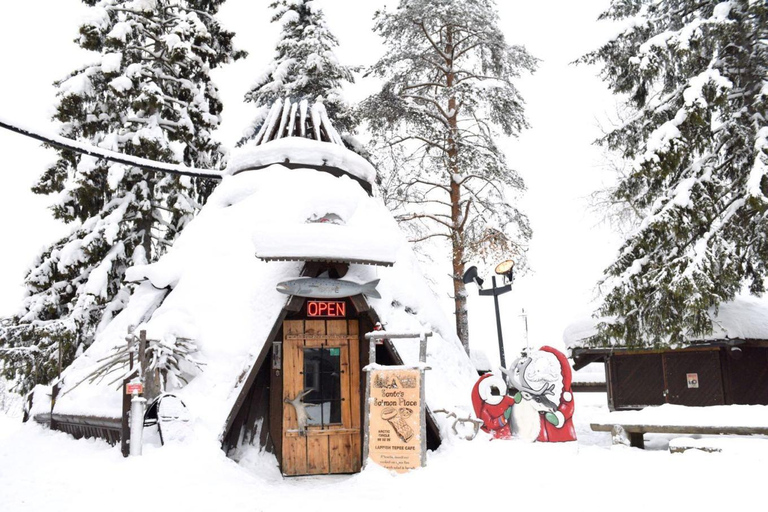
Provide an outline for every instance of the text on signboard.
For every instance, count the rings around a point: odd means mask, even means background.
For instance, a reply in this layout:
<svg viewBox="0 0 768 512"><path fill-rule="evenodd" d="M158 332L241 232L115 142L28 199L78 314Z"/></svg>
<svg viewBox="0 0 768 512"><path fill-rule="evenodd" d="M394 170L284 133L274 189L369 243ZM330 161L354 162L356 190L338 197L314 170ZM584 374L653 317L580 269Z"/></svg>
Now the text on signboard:
<svg viewBox="0 0 768 512"><path fill-rule="evenodd" d="M307 316L312 317L346 317L346 302L328 301L308 301L307 306Z"/></svg>

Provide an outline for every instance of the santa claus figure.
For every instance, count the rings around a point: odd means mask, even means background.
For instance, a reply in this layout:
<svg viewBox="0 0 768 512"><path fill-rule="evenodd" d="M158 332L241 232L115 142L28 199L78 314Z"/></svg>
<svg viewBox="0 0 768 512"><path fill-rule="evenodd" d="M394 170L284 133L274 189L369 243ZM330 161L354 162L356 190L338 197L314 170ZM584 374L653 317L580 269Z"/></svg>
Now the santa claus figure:
<svg viewBox="0 0 768 512"><path fill-rule="evenodd" d="M512 437L510 422L513 405L523 397L519 394L515 397L508 396L506 382L500 377L491 373L487 373L480 378L473 387L471 396L474 410L476 415L483 423L481 429L499 439L508 439Z"/></svg>
<svg viewBox="0 0 768 512"><path fill-rule="evenodd" d="M513 363L507 373L508 386L520 390L524 402L520 407L520 412L531 411L527 419L521 414L518 421L522 424L518 427L524 432L528 423L533 427L531 420L538 414L538 436L536 440L542 442L555 442L576 441L576 436L572 418L574 411L574 402L571 387L572 375L570 366L564 354L550 346L545 346L529 355L525 353Z"/></svg>

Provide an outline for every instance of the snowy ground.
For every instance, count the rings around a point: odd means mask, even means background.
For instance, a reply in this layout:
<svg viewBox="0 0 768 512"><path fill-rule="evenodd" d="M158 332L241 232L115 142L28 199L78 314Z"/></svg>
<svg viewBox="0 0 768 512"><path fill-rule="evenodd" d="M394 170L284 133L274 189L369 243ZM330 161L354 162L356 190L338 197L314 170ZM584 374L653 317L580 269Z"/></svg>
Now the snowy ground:
<svg viewBox="0 0 768 512"><path fill-rule="evenodd" d="M647 436L647 450L611 446L608 433L592 433L588 425L590 417L605 412L605 394L576 394L578 443L561 445L529 444L519 441L451 440L429 456L427 468L397 476L375 466L353 476L281 478L272 457L251 453L237 465L214 446L191 443L160 448L146 447L143 457L123 459L118 450L100 441L74 439L63 433L47 431L34 424L20 424L19 419L0 414L0 511L111 511L160 510L195 511L350 510L366 509L375 511L488 509L513 510L540 509L556 511L651 510L707 511L763 508L764 467L768 459L768 438L726 440L723 453L688 452L674 455L667 451L670 436ZM136 497L131 497L131 486L137 487Z"/></svg>

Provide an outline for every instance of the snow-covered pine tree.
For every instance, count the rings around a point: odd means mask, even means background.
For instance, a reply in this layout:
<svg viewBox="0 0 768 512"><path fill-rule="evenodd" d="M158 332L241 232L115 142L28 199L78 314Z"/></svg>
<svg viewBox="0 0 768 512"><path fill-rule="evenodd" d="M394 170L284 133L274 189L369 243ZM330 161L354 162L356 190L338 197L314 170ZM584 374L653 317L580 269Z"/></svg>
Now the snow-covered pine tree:
<svg viewBox="0 0 768 512"><path fill-rule="evenodd" d="M494 2L490 0L402 0L395 12L377 12L374 29L385 39L388 51L372 68L373 73L386 79L382 91L363 102L362 110L375 137L381 162L390 170L383 193L400 222L412 230L414 242L438 238L450 242L457 334L468 350L468 323L465 286L462 279L467 261L491 258L513 258L522 265L531 232L527 217L513 205L512 193L524 190L524 181L508 164L495 139L499 130L506 135L515 135L528 126L523 111L523 101L512 81L524 71L534 71L537 61L521 46L509 46L500 28Z"/></svg>
<svg viewBox="0 0 768 512"><path fill-rule="evenodd" d="M282 26L275 52L274 59L245 96L245 101L256 104L257 113L252 123L246 130L238 145L243 145L258 134L274 101L289 98L294 102L307 99L310 103L322 102L325 106L329 119L342 136L352 134L358 123L353 111L344 99L342 88L345 83L354 83L353 68L339 64L334 52L339 43L327 26L324 14L314 0L276 0L270 6L274 11L272 22L279 22Z"/></svg>
<svg viewBox="0 0 768 512"><path fill-rule="evenodd" d="M602 76L615 93L623 96L634 115L599 141L608 148L621 152L632 166L614 191L614 200L626 202L645 215L639 227L628 237L615 262L606 269L602 285L609 288L598 314L616 318L615 322L603 324L595 344L617 341L631 345L668 346L712 331L709 311L738 294L747 283L752 293L763 293L768 260L768 5L764 0L699 1L687 0L615 0L602 18L627 21L627 28L614 39L581 60L602 65Z"/></svg>
<svg viewBox="0 0 768 512"><path fill-rule="evenodd" d="M32 191L54 196L53 216L74 226L71 233L42 252L25 279L28 294L18 314L0 324L0 356L5 361L4 372L24 393L37 383L49 382L122 308L131 290L122 283L127 267L157 260L204 202L213 185L206 180L148 172L59 149L59 160L43 174ZM214 17L223 0L83 0L92 7L92 15L81 27L77 44L96 53L97 59L58 83L58 102L55 118L62 123L60 135L137 157L212 169L222 165L223 151L210 135L219 124L222 105L209 75L211 69L243 55L232 48L232 33L223 30Z"/></svg>

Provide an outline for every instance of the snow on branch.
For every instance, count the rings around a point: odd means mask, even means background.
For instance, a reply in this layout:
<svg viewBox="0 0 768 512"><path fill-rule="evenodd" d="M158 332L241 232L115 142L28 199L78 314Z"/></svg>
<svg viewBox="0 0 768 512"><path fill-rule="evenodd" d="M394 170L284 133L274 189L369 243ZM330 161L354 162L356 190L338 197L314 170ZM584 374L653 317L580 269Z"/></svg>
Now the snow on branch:
<svg viewBox="0 0 768 512"><path fill-rule="evenodd" d="M134 372L143 370L150 375L157 374L161 379L161 387L165 389L167 382L171 379L174 384L180 383L187 384L188 380L183 368L201 370L204 364L193 357L198 351L196 342L191 339L171 336L167 339L148 339L144 355L145 362L140 361L139 337L131 332L126 338L127 343L115 346L110 353L98 360L96 364L86 376L64 392L62 396L66 395L87 381L91 384L102 381L110 375L118 375L107 384L113 385L131 376ZM133 363L135 359L137 364L134 370Z"/></svg>

